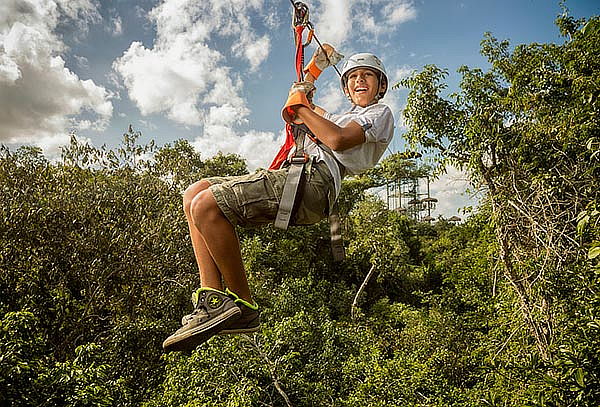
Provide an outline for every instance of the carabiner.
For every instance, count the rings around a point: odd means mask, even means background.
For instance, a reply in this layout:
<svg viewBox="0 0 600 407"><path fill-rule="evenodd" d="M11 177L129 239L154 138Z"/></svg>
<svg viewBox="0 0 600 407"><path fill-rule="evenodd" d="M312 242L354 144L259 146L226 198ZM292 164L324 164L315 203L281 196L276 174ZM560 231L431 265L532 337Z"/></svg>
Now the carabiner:
<svg viewBox="0 0 600 407"><path fill-rule="evenodd" d="M292 15L292 27L294 28L298 26L306 26L310 24L309 19L309 11L308 6L304 3L300 1L295 1L297 2L293 3L294 9Z"/></svg>

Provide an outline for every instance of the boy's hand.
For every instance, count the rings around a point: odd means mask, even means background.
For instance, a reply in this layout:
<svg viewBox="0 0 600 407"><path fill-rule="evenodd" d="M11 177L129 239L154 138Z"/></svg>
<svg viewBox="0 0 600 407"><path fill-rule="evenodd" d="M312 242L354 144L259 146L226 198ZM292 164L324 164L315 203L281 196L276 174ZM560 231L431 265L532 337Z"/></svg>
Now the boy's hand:
<svg viewBox="0 0 600 407"><path fill-rule="evenodd" d="M312 100L316 88L312 83L308 81L302 82L294 82L290 89L286 103L282 111L282 118L288 123L293 122L296 115L296 113L293 106L303 105L312 109L314 107Z"/></svg>
<svg viewBox="0 0 600 407"><path fill-rule="evenodd" d="M336 51L330 44L324 43L322 49L321 46L317 47L308 65L304 69L304 73L311 74L315 81L324 69L330 66L337 64L344 56ZM324 48L325 52L322 52Z"/></svg>
<svg viewBox="0 0 600 407"><path fill-rule="evenodd" d="M315 85L309 81L305 81L301 82L294 82L291 87L288 96L290 96L296 92L302 92L306 95L308 100L312 103L313 96L316 89Z"/></svg>

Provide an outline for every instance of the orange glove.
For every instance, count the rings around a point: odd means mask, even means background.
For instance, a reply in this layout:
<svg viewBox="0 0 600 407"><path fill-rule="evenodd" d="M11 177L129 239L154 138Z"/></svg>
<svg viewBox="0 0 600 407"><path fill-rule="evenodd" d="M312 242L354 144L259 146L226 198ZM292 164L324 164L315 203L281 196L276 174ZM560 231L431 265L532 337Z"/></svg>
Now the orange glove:
<svg viewBox="0 0 600 407"><path fill-rule="evenodd" d="M330 44L324 43L322 49L321 46L317 47L311 59L307 65L304 69L304 73L310 73L314 78L316 80L324 69L328 67L337 64L342 58L343 60L343 55L337 52ZM322 52L324 48L325 52Z"/></svg>
<svg viewBox="0 0 600 407"><path fill-rule="evenodd" d="M286 103L282 111L282 117L286 123L290 123L294 121L296 114L294 106L302 105L312 109L313 108L312 97L316 88L311 82L306 81L304 82L295 82L290 89Z"/></svg>

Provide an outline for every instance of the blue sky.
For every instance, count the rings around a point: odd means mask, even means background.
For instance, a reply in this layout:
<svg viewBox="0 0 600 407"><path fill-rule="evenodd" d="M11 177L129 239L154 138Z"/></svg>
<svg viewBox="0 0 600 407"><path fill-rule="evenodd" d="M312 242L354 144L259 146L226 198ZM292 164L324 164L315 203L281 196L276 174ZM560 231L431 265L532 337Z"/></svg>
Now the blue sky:
<svg viewBox="0 0 600 407"><path fill-rule="evenodd" d="M1 0L0 5L0 143L13 147L24 144L40 145L50 155L55 154L71 132L96 145L116 146L129 123L143 134L142 142L154 139L159 146L182 138L189 140L206 158L219 151L238 153L246 158L251 169L268 164L283 137L280 110L295 75L292 64L294 48L290 24L290 0L264 0ZM561 10L558 1L542 0L429 0L307 0L319 40L330 43L347 56L356 52L371 51L382 57L392 83L429 63L448 69L450 90L455 90L459 79L456 70L462 65L486 68L486 62L479 54L479 44L486 31L513 44L562 41L553 22ZM461 194L465 187L464 176L451 169L449 175L435 183L432 189L445 202L437 212L449 216L473 200ZM330 69L318 81L316 103L331 111L340 111L349 106L340 91L336 73ZM403 150L401 110L405 102L406 91L396 90L388 93L385 100L395 112L397 129L391 151ZM587 17L600 13L600 0L570 0L565 3L574 17ZM306 49L309 56L314 49L312 44Z"/></svg>

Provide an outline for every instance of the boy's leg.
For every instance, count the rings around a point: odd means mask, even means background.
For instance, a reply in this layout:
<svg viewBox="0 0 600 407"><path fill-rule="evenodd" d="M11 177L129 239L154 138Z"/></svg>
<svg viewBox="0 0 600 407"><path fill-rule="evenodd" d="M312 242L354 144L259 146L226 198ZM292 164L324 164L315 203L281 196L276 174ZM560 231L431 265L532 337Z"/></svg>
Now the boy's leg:
<svg viewBox="0 0 600 407"><path fill-rule="evenodd" d="M241 255L239 240L234 227L219 208L211 190L205 189L196 195L191 204L191 218L195 226L204 240L205 245L213 261L229 289L246 301L252 302L251 296Z"/></svg>
<svg viewBox="0 0 600 407"><path fill-rule="evenodd" d="M203 180L189 187L184 196L184 210L188 222L195 255L200 271L202 287L193 295L194 309L191 314L184 316L181 327L163 342L164 351L190 351L223 329L229 327L241 317L242 313L241 309L230 296L222 291L221 275L229 288L250 301L250 294L242 262L239 242L233 227L218 207L211 191L207 189L210 184Z"/></svg>
<svg viewBox="0 0 600 407"><path fill-rule="evenodd" d="M203 180L190 185L184 193L183 202L184 211L188 225L193 249L199 270L202 287L208 287L223 290L221 275L211 255L206 246L205 240L196 226L192 218L191 209L191 204L196 195L209 187L211 184Z"/></svg>
<svg viewBox="0 0 600 407"><path fill-rule="evenodd" d="M287 172L281 171L257 173L242 177L203 180L191 186L184 196L184 205L196 256L201 272L202 286L221 289L221 276L229 289L242 299L252 304L251 296L242 260L239 241L232 223L251 224L262 224L274 221L277 211L277 198L285 183ZM305 184L301 203L297 209L297 224L313 224L326 216L330 192L334 187L333 178L324 162L314 163ZM213 190L210 185L220 186L227 185L224 189ZM219 192L219 204L214 196Z"/></svg>

